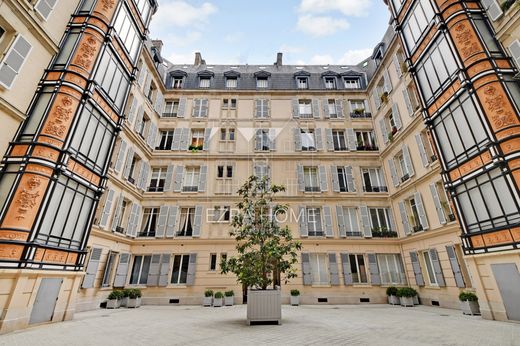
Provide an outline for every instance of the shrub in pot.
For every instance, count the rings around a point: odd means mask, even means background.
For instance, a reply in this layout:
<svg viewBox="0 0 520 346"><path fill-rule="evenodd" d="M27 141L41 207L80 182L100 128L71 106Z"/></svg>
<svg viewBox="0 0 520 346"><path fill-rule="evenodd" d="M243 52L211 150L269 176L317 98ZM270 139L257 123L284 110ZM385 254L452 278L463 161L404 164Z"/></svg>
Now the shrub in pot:
<svg viewBox="0 0 520 346"><path fill-rule="evenodd" d="M397 289L397 296L399 297L401 306L409 307L413 307L414 305L413 299L417 294L416 290L412 288L408 287L405 287Z"/></svg>
<svg viewBox="0 0 520 346"><path fill-rule="evenodd" d="M225 296L224 299L225 306L233 306L234 304L234 292L233 290L229 290L224 293Z"/></svg>
<svg viewBox="0 0 520 346"><path fill-rule="evenodd" d="M301 248L301 243L293 239L292 233L287 225L281 228L276 218L283 215L287 212L288 206L274 203L273 198L277 193L285 191L285 187L272 184L267 177L260 178L251 175L238 191L241 199L237 205L238 212L233 215L231 236L236 239L236 248L238 256L221 260L221 274L234 273L239 283L248 288L247 305L247 323L269 321L281 324L281 292L279 288L284 274L284 283L297 276L295 266L298 262L297 253Z"/></svg>
<svg viewBox="0 0 520 346"><path fill-rule="evenodd" d="M300 291L296 289L292 289L290 292L291 296L290 298L290 302L292 306L298 306L299 304Z"/></svg>
<svg viewBox="0 0 520 346"><path fill-rule="evenodd" d="M121 302L120 306L123 307L127 307L128 303L129 296L130 290L131 289L124 289L120 291L122 296Z"/></svg>
<svg viewBox="0 0 520 346"><path fill-rule="evenodd" d="M142 293L140 289L130 289L128 295L128 300L127 307L130 308L137 308L141 306L141 299Z"/></svg>
<svg viewBox="0 0 520 346"><path fill-rule="evenodd" d="M221 292L216 292L214 296L213 302L213 306L216 307L221 307L223 306L223 302L224 294Z"/></svg>
<svg viewBox="0 0 520 346"><path fill-rule="evenodd" d="M213 294L214 294L213 290L206 290L204 294L203 305L203 306L208 307L212 306L213 300Z"/></svg>
<svg viewBox="0 0 520 346"><path fill-rule="evenodd" d="M397 295L398 290L396 287L392 286L391 286L386 289L386 294L388 297L388 303L392 305L398 305L400 304L400 300L398 296Z"/></svg>
<svg viewBox="0 0 520 346"><path fill-rule="evenodd" d="M460 305L461 309L463 312L463 314L470 315L480 315L480 310L478 300L478 298L474 293L470 292L464 292L464 291L459 294Z"/></svg>
<svg viewBox="0 0 520 346"><path fill-rule="evenodd" d="M122 293L122 291L113 291L109 294L106 307L108 309L116 309L120 307L121 300L123 296Z"/></svg>

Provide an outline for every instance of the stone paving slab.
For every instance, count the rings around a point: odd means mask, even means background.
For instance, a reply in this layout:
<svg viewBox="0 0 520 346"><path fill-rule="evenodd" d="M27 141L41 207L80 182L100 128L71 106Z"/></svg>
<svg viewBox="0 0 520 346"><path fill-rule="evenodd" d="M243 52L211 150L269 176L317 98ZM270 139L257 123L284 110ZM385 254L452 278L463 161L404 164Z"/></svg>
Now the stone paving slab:
<svg viewBox="0 0 520 346"><path fill-rule="evenodd" d="M283 306L283 322L281 326L271 325L247 326L245 322L246 307L241 305L232 307L210 308L191 306L144 306L138 309L100 310L78 313L73 321L44 325L0 336L0 345L18 346L63 345L249 345L412 345L501 345L520 345L520 324L484 320L477 316L463 316L461 311L422 306L411 308L396 307L387 305L307 306L293 307Z"/></svg>

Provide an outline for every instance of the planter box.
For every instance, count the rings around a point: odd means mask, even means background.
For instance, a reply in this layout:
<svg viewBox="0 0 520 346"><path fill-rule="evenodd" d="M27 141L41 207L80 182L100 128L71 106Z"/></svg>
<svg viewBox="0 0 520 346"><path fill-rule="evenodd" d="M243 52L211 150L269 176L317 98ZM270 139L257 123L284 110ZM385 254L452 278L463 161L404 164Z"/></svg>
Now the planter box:
<svg viewBox="0 0 520 346"><path fill-rule="evenodd" d="M277 322L279 326L281 323L281 291L279 290L248 290L247 315L247 322L250 326L252 322Z"/></svg>
<svg viewBox="0 0 520 346"><path fill-rule="evenodd" d="M123 297L125 298L121 299L120 304L121 307L127 307L128 305L128 299L130 298L126 297Z"/></svg>
<svg viewBox="0 0 520 346"><path fill-rule="evenodd" d="M212 306L213 301L213 297L204 297L203 300L203 306L208 307Z"/></svg>
<svg viewBox="0 0 520 346"><path fill-rule="evenodd" d="M401 306L408 307L412 307L414 306L413 297L399 297Z"/></svg>
<svg viewBox="0 0 520 346"><path fill-rule="evenodd" d="M461 301L460 304L461 309L465 315L480 315L480 310L478 301Z"/></svg>
<svg viewBox="0 0 520 346"><path fill-rule="evenodd" d="M222 307L223 305L223 298L214 298L213 301L213 306L216 307Z"/></svg>
<svg viewBox="0 0 520 346"><path fill-rule="evenodd" d="M121 300L114 299L110 299L106 301L108 302L107 303L106 308L109 309L115 309L119 308L121 304Z"/></svg>
<svg viewBox="0 0 520 346"><path fill-rule="evenodd" d="M419 300L419 299L418 295L417 295L413 297L413 301L414 305L420 305Z"/></svg>
<svg viewBox="0 0 520 346"><path fill-rule="evenodd" d="M388 296L388 303L392 305L400 305L400 301L399 297L392 295L390 296Z"/></svg>
<svg viewBox="0 0 520 346"><path fill-rule="evenodd" d="M290 302L292 306L299 306L299 296L291 296L290 298Z"/></svg>
<svg viewBox="0 0 520 346"><path fill-rule="evenodd" d="M141 305L141 297L133 299L131 298L128 299L127 307L130 308L139 308Z"/></svg>
<svg viewBox="0 0 520 346"><path fill-rule="evenodd" d="M225 306L233 306L234 304L234 296L229 296L231 297L225 296L224 300L225 304Z"/></svg>

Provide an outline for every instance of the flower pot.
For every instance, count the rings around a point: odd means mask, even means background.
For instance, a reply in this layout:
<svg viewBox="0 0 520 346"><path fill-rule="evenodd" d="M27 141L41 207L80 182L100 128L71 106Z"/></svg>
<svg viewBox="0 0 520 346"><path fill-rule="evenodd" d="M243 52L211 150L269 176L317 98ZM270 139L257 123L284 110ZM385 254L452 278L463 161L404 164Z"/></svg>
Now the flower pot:
<svg viewBox="0 0 520 346"><path fill-rule="evenodd" d="M223 298L214 298L213 301L213 306L216 307L222 307L223 305Z"/></svg>
<svg viewBox="0 0 520 346"><path fill-rule="evenodd" d="M137 308L141 306L141 298L139 297L137 298L128 298L127 308Z"/></svg>
<svg viewBox="0 0 520 346"><path fill-rule="evenodd" d="M121 301L117 299L110 299L106 301L108 302L107 303L106 308L109 309L116 309L120 307L121 303Z"/></svg>
<svg viewBox="0 0 520 346"><path fill-rule="evenodd" d="M413 297L399 297L401 306L408 307L412 307L414 306Z"/></svg>
<svg viewBox="0 0 520 346"><path fill-rule="evenodd" d="M252 322L277 322L280 326L281 322L281 290L248 290L247 313L247 322L250 326Z"/></svg>
<svg viewBox="0 0 520 346"><path fill-rule="evenodd" d="M461 309L465 315L480 315L480 310L478 301L461 301L460 304Z"/></svg>
<svg viewBox="0 0 520 346"><path fill-rule="evenodd" d="M225 306L233 306L234 304L234 296L225 296L224 300Z"/></svg>
<svg viewBox="0 0 520 346"><path fill-rule="evenodd" d="M291 294L290 301L291 305L294 306L299 306L299 300L300 296L292 296Z"/></svg>
<svg viewBox="0 0 520 346"><path fill-rule="evenodd" d="M212 306L213 301L213 297L209 296L211 297L204 297L203 300L203 306L208 307Z"/></svg>
<svg viewBox="0 0 520 346"><path fill-rule="evenodd" d="M388 296L388 303L392 305L400 305L400 300L397 296L393 295L389 295L391 296Z"/></svg>
<svg viewBox="0 0 520 346"><path fill-rule="evenodd" d="M128 299L130 298L127 297L125 297L121 299L120 302L121 302L120 305L122 307L127 307L128 303Z"/></svg>
<svg viewBox="0 0 520 346"><path fill-rule="evenodd" d="M420 305L419 300L419 299L418 295L417 295L413 297L413 301L414 305Z"/></svg>

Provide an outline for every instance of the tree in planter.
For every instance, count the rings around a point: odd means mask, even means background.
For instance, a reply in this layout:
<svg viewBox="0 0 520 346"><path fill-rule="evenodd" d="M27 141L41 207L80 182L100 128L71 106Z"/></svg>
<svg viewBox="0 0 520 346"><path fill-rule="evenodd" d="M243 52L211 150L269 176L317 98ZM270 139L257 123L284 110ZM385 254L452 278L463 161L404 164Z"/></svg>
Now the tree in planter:
<svg viewBox="0 0 520 346"><path fill-rule="evenodd" d="M478 315L480 314L480 310L478 302L478 297L472 292L471 292L464 291L459 294L459 297L461 309L465 315Z"/></svg>
<svg viewBox="0 0 520 346"><path fill-rule="evenodd" d="M253 290L266 291L272 285L274 289L279 276L284 275L284 282L287 283L289 279L296 277L297 251L301 250L301 243L294 240L290 230L287 226L280 228L275 217L286 214L288 207L284 205L273 204L273 198L277 193L285 191L285 187L271 184L268 178L259 178L251 175L238 191L242 199L237 205L238 212L233 217L231 225L233 229L230 233L236 240L237 257L223 258L220 264L222 274L234 273L241 284ZM250 316L251 295L248 293L248 321Z"/></svg>

